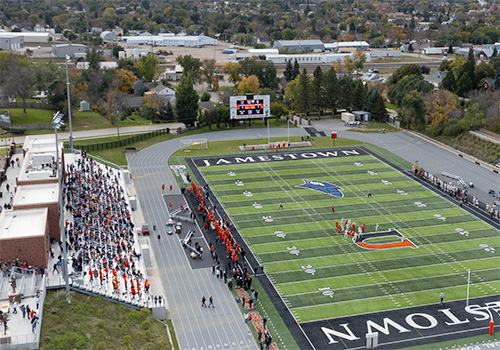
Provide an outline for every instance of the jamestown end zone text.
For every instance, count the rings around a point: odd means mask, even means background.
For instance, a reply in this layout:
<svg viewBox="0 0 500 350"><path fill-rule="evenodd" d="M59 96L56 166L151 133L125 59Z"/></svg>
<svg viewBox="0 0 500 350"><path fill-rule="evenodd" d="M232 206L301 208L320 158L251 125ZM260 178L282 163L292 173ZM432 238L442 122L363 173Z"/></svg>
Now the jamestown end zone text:
<svg viewBox="0 0 500 350"><path fill-rule="evenodd" d="M470 306L466 307L464 300L445 303L442 307L439 303L418 307L379 312L321 321L301 323L300 325L306 333L316 349L349 349L364 348L366 340L365 336L369 333L378 332L380 348L385 349L397 348L434 342L449 339L450 334L463 333L467 336L481 335L487 332L489 322L492 316L497 324L499 322L500 300L499 296L491 296L468 301ZM498 324L495 329L500 328Z"/></svg>
<svg viewBox="0 0 500 350"><path fill-rule="evenodd" d="M246 156L232 156L230 155L222 157L207 157L193 158L192 161L199 167L236 164L243 164L294 160L323 158L327 158L346 157L364 155L368 154L363 148L353 148L351 149L315 151L286 153L286 152L275 154L265 154Z"/></svg>

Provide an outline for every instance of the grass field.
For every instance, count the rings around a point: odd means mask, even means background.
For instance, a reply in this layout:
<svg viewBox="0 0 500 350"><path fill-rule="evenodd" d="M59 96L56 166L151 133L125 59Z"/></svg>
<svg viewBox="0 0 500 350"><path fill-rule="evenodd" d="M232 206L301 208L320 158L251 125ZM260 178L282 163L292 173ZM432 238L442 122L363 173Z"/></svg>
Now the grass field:
<svg viewBox="0 0 500 350"><path fill-rule="evenodd" d="M447 301L465 299L468 268L473 270L470 298L498 294L500 290L500 237L498 231L420 185L371 155L364 155L347 158L330 158L205 167L199 169L257 258L265 263L266 272L298 322L304 322L435 303L440 293L444 291ZM342 219L366 225L366 232L374 232L377 223L381 232L393 227L415 244L418 248L378 249L368 250L337 234L335 224ZM296 186L303 184L303 179L322 181L334 184L342 188L345 197L339 198ZM235 179L243 181L245 186L235 186ZM254 196L245 197L242 191L250 191ZM494 247L498 253L492 252L484 247ZM367 198L367 191L372 191L373 198ZM235 172L237 177L227 176L230 171ZM385 240L373 240L368 243L381 243ZM263 217L271 217L272 222L266 222ZM334 298L324 291L334 291ZM262 208L252 206L256 201ZM284 210L278 209L282 201ZM330 209L335 204L335 213Z"/></svg>
<svg viewBox="0 0 500 350"><path fill-rule="evenodd" d="M49 291L46 296L40 341L40 350L84 349L172 349L165 325L159 321L146 309L139 311L106 300L98 297L94 297L71 291L71 305L65 300L64 291Z"/></svg>

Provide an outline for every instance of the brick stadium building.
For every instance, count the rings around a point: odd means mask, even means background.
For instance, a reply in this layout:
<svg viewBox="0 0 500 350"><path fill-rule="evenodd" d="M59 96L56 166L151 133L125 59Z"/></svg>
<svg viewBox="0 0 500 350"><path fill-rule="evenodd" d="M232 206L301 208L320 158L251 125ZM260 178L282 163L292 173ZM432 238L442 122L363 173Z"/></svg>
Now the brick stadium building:
<svg viewBox="0 0 500 350"><path fill-rule="evenodd" d="M19 259L21 263L27 260L30 265L36 267L47 266L49 254L49 246L48 209L44 208L42 209L16 210L12 211L3 211L0 217L0 255L3 262L11 260Z"/></svg>

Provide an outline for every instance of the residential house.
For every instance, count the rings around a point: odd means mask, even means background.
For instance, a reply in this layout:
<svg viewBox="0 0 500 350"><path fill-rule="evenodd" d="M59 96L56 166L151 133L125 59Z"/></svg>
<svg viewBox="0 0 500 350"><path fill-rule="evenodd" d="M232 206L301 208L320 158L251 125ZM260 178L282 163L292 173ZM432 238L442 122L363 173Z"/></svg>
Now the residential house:
<svg viewBox="0 0 500 350"><path fill-rule="evenodd" d="M162 84L160 84L143 94L146 95L154 95L159 97L166 102L175 98L175 90Z"/></svg>
<svg viewBox="0 0 500 350"><path fill-rule="evenodd" d="M382 83L386 80L385 79L376 74L372 73L364 73L360 78L363 82L368 83Z"/></svg>
<svg viewBox="0 0 500 350"><path fill-rule="evenodd" d="M485 91L487 91L491 89L494 89L495 81L495 79L487 79L477 88L482 89Z"/></svg>

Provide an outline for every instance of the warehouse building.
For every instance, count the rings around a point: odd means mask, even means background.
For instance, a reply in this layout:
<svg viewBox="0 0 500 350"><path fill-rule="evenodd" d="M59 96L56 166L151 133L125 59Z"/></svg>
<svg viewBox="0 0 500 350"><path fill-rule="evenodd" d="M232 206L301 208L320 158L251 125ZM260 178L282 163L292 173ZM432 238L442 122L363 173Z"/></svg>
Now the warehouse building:
<svg viewBox="0 0 500 350"><path fill-rule="evenodd" d="M165 34L155 35L122 36L122 40L130 44L146 45L169 46L199 47L202 47L208 45L217 45L217 40L203 35L198 36L176 35L170 33Z"/></svg>
<svg viewBox="0 0 500 350"><path fill-rule="evenodd" d="M55 57L60 58L65 58L67 54L70 58L74 58L75 56L80 57L85 56L87 47L85 45L81 44L74 44L68 43L70 44L61 44L53 45L52 48L52 52Z"/></svg>
<svg viewBox="0 0 500 350"><path fill-rule="evenodd" d="M0 51L11 51L24 48L24 37L21 35L15 36L11 36L9 35L5 36L0 31Z"/></svg>
<svg viewBox="0 0 500 350"><path fill-rule="evenodd" d="M297 50L305 52L322 51L326 50L324 44L321 40L279 40L274 42L274 48L280 50L288 50L289 52L293 52Z"/></svg>

